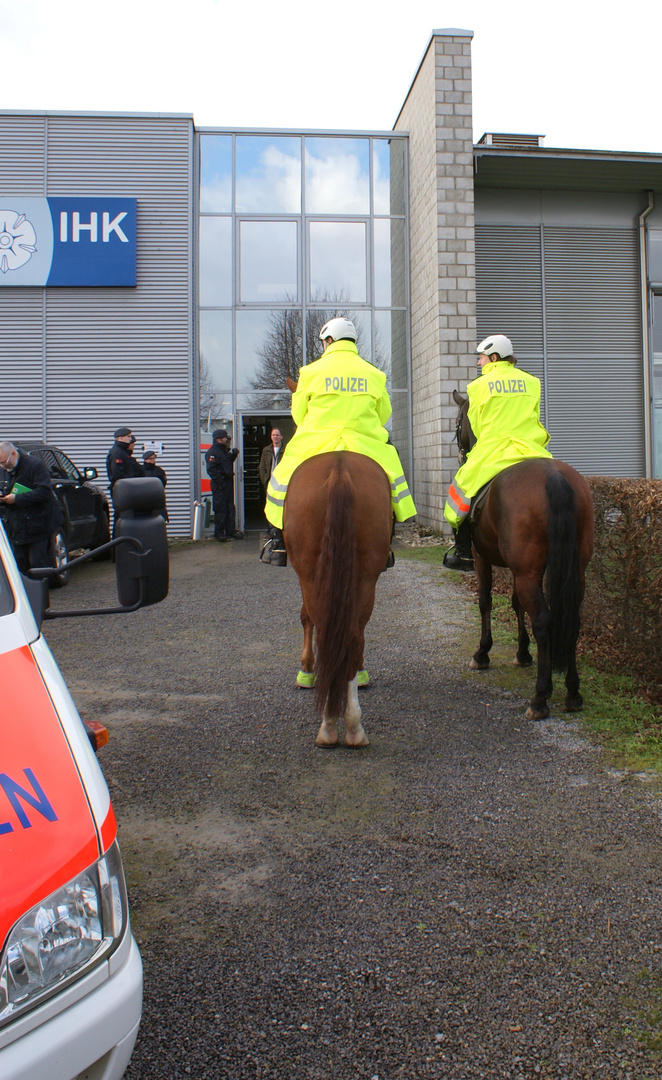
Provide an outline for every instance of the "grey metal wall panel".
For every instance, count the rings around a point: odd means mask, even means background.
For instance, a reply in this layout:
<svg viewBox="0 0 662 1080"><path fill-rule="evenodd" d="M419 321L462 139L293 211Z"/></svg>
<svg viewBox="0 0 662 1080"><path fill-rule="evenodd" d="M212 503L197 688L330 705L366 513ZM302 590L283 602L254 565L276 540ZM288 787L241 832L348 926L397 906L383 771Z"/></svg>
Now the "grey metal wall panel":
<svg viewBox="0 0 662 1080"><path fill-rule="evenodd" d="M33 436L41 437L44 428L44 360L43 309L43 289L4 289L0 295L0 440Z"/></svg>
<svg viewBox="0 0 662 1080"><path fill-rule="evenodd" d="M37 194L133 196L138 200L137 288L54 288L28 291L45 296L40 357L45 357L46 400L40 399L41 417L33 414L34 429L23 434L43 434L72 454L78 465L94 465L105 478L105 460L115 427L129 423L140 442L154 440L165 444L161 463L167 472L171 535L189 534L194 493L193 467L192 256L192 122L188 117L48 116L43 138L45 189ZM19 392L0 404L0 420L10 424L19 407ZM21 366L27 361L29 349L14 336L11 359ZM24 293L15 289L0 290L0 319L8 309L7 292ZM5 127L0 116L0 159ZM16 194L19 169L11 184ZM35 339L30 346L36 354L40 342ZM29 318L35 334L37 321Z"/></svg>
<svg viewBox="0 0 662 1080"><path fill-rule="evenodd" d="M497 332L506 334L513 342L518 359L531 358L541 360L543 355L541 241L539 226L514 226L508 227L476 226L477 312L477 336L479 341L488 334Z"/></svg>
<svg viewBox="0 0 662 1080"><path fill-rule="evenodd" d="M43 197L46 193L46 116L36 116L0 115L0 196L20 193L27 197Z"/></svg>
<svg viewBox="0 0 662 1080"><path fill-rule="evenodd" d="M511 336L520 364L543 381L542 416L552 436L551 452L587 473L635 477L644 475L643 380L638 246L635 228L582 228L555 226L481 225L476 227L476 264L478 333L482 335L497 330Z"/></svg>

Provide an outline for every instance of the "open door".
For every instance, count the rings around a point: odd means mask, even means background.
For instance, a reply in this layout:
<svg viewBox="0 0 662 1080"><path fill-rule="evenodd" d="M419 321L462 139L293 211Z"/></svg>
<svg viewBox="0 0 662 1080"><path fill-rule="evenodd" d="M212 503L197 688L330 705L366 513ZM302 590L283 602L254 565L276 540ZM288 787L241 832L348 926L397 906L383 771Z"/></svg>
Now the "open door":
<svg viewBox="0 0 662 1080"><path fill-rule="evenodd" d="M271 444L271 431L275 428L280 429L283 437L283 446L287 444L296 429L290 414L241 415L242 437L241 454L240 458L243 520L241 527L245 530L264 530L267 526L264 510L266 489L261 483L259 473L259 464L263 449Z"/></svg>

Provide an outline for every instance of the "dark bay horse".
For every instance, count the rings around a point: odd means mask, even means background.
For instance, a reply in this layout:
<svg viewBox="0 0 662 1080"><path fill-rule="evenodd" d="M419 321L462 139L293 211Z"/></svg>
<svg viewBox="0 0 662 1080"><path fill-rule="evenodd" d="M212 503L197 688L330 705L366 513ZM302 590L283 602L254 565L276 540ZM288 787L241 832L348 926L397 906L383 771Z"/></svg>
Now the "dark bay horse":
<svg viewBox="0 0 662 1080"><path fill-rule="evenodd" d="M305 635L301 661L302 673L315 673L316 700L323 718L315 743L326 748L338 745L338 722L343 712L346 746L359 747L368 745L358 701L357 673L363 666L364 631L374 606L376 583L389 555L392 520L390 483L382 468L369 457L346 451L319 454L304 461L291 476L285 501L283 530L288 557L299 578L303 602L300 616Z"/></svg>
<svg viewBox="0 0 662 1080"><path fill-rule="evenodd" d="M565 711L577 711L583 706L576 663L576 647L580 625L580 606L584 595L585 571L593 551L593 500L587 483L576 470L564 462L548 458L533 458L509 467L495 477L472 529L481 618L481 640L470 666L474 669L487 669L491 646L492 566L509 567L514 578L512 605L517 617L519 641L515 664L526 667L532 664L524 615L528 614L539 654L535 693L525 716L536 721L549 715L548 699L552 691L552 671L565 672ZM468 399L454 390L454 398L459 407L456 429L458 445L464 456L476 441L467 418Z"/></svg>

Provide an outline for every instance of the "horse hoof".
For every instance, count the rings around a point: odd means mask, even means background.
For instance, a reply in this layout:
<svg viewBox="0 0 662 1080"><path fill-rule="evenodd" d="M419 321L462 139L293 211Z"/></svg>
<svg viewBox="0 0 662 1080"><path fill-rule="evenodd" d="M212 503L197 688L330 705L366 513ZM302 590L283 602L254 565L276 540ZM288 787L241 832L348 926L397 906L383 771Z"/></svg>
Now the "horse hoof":
<svg viewBox="0 0 662 1080"><path fill-rule="evenodd" d="M369 673L364 669L357 673L357 683L359 687L363 687L369 685L370 681Z"/></svg>
<svg viewBox="0 0 662 1080"><path fill-rule="evenodd" d="M337 725L328 723L323 721L319 730L315 741L317 746L323 748L333 748L337 746L339 741Z"/></svg>
<svg viewBox="0 0 662 1080"><path fill-rule="evenodd" d="M530 721L539 721L544 719L549 716L549 708L546 707L542 710L535 709L530 705L525 715L525 718Z"/></svg>
<svg viewBox="0 0 662 1080"><path fill-rule="evenodd" d="M513 665L518 667L525 668L532 666L533 661L531 655L523 659L519 659L517 656L513 662Z"/></svg>
<svg viewBox="0 0 662 1080"><path fill-rule="evenodd" d="M350 732L346 730L345 735L345 745L349 748L353 749L366 747L369 745L369 741L364 729L361 725L356 731Z"/></svg>
<svg viewBox="0 0 662 1080"><path fill-rule="evenodd" d="M474 657L470 662L469 667L470 670L487 670L489 667L489 660L485 663L481 663L477 661Z"/></svg>
<svg viewBox="0 0 662 1080"><path fill-rule="evenodd" d="M583 709L583 699L580 694L573 698L566 698L564 709L565 712L575 712Z"/></svg>
<svg viewBox="0 0 662 1080"><path fill-rule="evenodd" d="M316 674L313 672L305 672L301 669L296 676L297 685L306 688L311 688L315 686L316 680Z"/></svg>

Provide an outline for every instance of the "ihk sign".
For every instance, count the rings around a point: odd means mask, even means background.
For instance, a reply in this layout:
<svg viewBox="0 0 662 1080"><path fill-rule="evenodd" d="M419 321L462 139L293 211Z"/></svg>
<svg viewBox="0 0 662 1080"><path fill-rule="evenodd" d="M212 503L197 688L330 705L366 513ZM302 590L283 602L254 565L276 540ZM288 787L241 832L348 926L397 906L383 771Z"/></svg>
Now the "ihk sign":
<svg viewBox="0 0 662 1080"><path fill-rule="evenodd" d="M137 200L129 198L85 198L67 197L29 198L0 196L0 286L136 286L136 216Z"/></svg>

